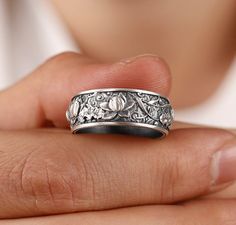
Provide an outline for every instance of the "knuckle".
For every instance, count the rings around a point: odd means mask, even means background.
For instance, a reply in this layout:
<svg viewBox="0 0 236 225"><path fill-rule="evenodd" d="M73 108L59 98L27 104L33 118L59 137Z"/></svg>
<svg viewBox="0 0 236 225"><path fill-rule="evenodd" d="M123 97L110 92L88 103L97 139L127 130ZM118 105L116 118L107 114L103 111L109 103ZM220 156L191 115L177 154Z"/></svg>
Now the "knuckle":
<svg viewBox="0 0 236 225"><path fill-rule="evenodd" d="M71 202L73 199L70 192L72 192L72 188L66 180L63 175L54 171L53 165L50 166L46 164L41 165L37 173L32 167L32 171L27 169L32 166L30 162L25 165L25 172L23 172L20 178L21 180L21 185L20 189L29 196L33 198L37 204L37 208L41 209L50 208L57 208L60 204L67 207L72 208Z"/></svg>
<svg viewBox="0 0 236 225"><path fill-rule="evenodd" d="M64 75L65 69L68 70L68 68L74 68L74 65L77 65L78 59L82 56L77 53L71 52L63 52L48 59L43 65L39 67L36 74L38 74L42 81L47 82L49 82L56 77L56 78L61 75L65 76Z"/></svg>
<svg viewBox="0 0 236 225"><path fill-rule="evenodd" d="M71 52L67 51L69 52L64 52L56 55L47 60L45 64L53 64L53 65L55 64L67 62L78 58L80 56L79 54L74 52Z"/></svg>
<svg viewBox="0 0 236 225"><path fill-rule="evenodd" d="M205 185L204 178L203 174L207 174L207 170L205 167L200 169L192 165L193 161L191 160L193 156L184 155L187 157L184 157L178 152L175 153L172 151L171 157L169 151L168 151L162 153L162 155L158 154L157 156L153 157L155 161L153 164L155 164L154 177L155 187L159 190L156 193L157 197L157 201L161 203L173 203L181 200L186 199L198 193L203 193L205 190ZM196 175L196 179L191 179L191 177L195 177ZM200 182L196 182L199 180Z"/></svg>
<svg viewBox="0 0 236 225"><path fill-rule="evenodd" d="M160 202L170 203L176 201L178 197L177 183L179 182L181 174L180 173L178 160L176 157L176 160L172 161L173 160L170 161L162 162L162 170L159 182L160 188L160 193L159 191L160 196L160 198L159 196Z"/></svg>
<svg viewBox="0 0 236 225"><path fill-rule="evenodd" d="M91 171L88 164L83 157L76 157L76 160L71 158L64 150L60 150L59 146L54 146L54 150L50 150L46 153L41 149L37 149L22 158L18 166L13 169L14 172L9 173L8 176L9 185L14 187L14 191L17 196L21 196L23 201L27 202L27 206L30 199L31 206L39 212L48 212L52 213L65 212L71 212L76 210L90 207L93 202L94 198L96 198L94 188L94 172ZM45 146L40 147L44 148Z"/></svg>

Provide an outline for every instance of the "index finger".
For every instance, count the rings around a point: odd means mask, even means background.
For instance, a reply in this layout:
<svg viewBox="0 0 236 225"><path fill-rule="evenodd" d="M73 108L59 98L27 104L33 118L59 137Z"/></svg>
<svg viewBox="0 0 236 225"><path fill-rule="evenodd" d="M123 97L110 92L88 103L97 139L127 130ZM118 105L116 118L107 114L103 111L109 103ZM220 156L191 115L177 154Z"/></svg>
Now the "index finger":
<svg viewBox="0 0 236 225"><path fill-rule="evenodd" d="M166 64L159 58L152 55L146 55L134 58L132 60L109 64L105 63L96 63L92 60L75 53L64 53L52 58L36 70L29 76L10 88L0 93L0 129L19 129L39 127L45 126L48 122L58 127L66 127L67 123L65 117L65 112L71 98L78 92L89 89L121 87L130 88L145 89L157 92L164 95L168 94L170 87L170 73Z"/></svg>

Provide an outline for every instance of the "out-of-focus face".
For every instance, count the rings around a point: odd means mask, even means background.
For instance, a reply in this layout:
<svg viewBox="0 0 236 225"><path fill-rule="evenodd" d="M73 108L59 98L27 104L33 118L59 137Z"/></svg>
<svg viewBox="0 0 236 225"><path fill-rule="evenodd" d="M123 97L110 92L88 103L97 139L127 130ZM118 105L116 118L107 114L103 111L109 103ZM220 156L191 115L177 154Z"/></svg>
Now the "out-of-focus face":
<svg viewBox="0 0 236 225"><path fill-rule="evenodd" d="M182 99L183 105L187 105L201 101L211 94L219 84L232 59L232 55L235 54L236 34L236 0L65 0L52 0L54 4L65 20L79 44L80 47L84 53L97 59L103 61L110 61L139 54L148 53L154 53L164 58L169 64L173 74L172 99ZM198 91L201 86L201 92Z"/></svg>
<svg viewBox="0 0 236 225"><path fill-rule="evenodd" d="M231 24L227 21L235 14L236 0L206 0L202 1L196 0L66 0L53 0L65 18L79 42L84 51L90 55L106 60L109 60L126 56L133 55L145 52L151 52L156 53L168 59L176 56L180 57L184 54L188 54L194 50L198 55L197 49L209 44L218 49L219 40L225 34L225 30L230 29Z"/></svg>

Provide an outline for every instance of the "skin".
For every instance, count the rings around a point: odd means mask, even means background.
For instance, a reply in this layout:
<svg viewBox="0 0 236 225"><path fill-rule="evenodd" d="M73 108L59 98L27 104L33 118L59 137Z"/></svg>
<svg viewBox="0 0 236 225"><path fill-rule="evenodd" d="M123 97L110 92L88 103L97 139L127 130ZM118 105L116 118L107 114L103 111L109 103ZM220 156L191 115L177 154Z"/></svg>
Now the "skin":
<svg viewBox="0 0 236 225"><path fill-rule="evenodd" d="M203 207L208 207L208 211L212 217L198 219L206 224L212 224L215 220L219 225L225 221L235 221L235 216L231 209L236 204L234 200L224 200L226 195L206 197L218 190L211 172L212 157L215 152L227 145L236 143L235 134L226 130L191 126L177 123L169 136L161 141L157 140L118 135L89 135L72 136L68 130L62 129L67 127L64 113L67 107L70 97L78 91L106 86L124 86L147 89L167 95L170 89L170 75L168 67L161 59L153 56L147 56L137 57L127 62L122 61L114 64L100 64L74 53L64 53L49 60L30 75L12 87L1 92L0 101L2 108L0 115L1 130L0 135L0 177L1 181L0 194L1 201L0 208L0 216L3 220L2 224L32 224L32 220L36 224L67 224L68 220L72 224L90 224L95 221L103 223L104 219L116 225L127 219L126 224L135 223L136 219L132 216L140 210L139 223L144 225L147 218L154 224L161 220L163 224L173 223L171 215L177 215L180 224L185 218L188 224L194 223L193 218L198 218L196 211ZM81 212L76 214L44 217L39 216L75 212ZM7 100L17 97L18 101L13 105L9 105ZM109 210L101 212L81 213L95 210ZM18 219L32 216L38 216L32 219ZM200 198L203 200L187 201L194 198ZM62 87L65 91L65 95L60 95ZM113 212L114 208L124 208ZM54 89L50 87L53 79ZM160 206L164 204L170 204L173 206ZM13 128L11 121L16 121ZM186 200L186 204L178 204ZM133 206L140 206L137 208L129 208ZM156 210L161 212L155 215ZM214 199L221 199L216 202Z"/></svg>
<svg viewBox="0 0 236 225"><path fill-rule="evenodd" d="M155 0L102 0L98 1L88 0L51 0L69 27L83 53L88 56L100 61L105 62L115 61L140 54L147 53L157 54L167 61L173 75L173 84L170 95L172 101L175 107L189 107L202 102L212 95L221 83L235 54L236 46L236 12L236 0L230 0L225 1L213 0L200 1L192 0L161 1ZM200 93L198 87L202 87Z"/></svg>
<svg viewBox="0 0 236 225"><path fill-rule="evenodd" d="M65 119L65 111L71 96L82 90L109 87L125 87L151 90L167 96L171 93L175 105L181 107L195 104L210 95L218 86L228 65L232 58L233 50L227 51L225 44L219 45L224 37L217 37L215 43L211 42L218 29L207 31L201 36L199 46L191 50L184 50L183 45L187 43L192 47L196 33L179 35L181 42L170 39L173 26L166 26L168 22L167 18L161 18L162 7L167 7L167 11L171 10L171 5L161 4L159 9L153 1L146 3L139 1L131 18L138 18L138 10L147 7L144 23L148 14L151 20L159 22L150 25L150 31L129 29L138 25L137 20L132 20L124 28L121 23L116 25L130 31L114 46L114 39L104 39L111 36L114 30L107 29L110 24L101 22L110 21L108 17L101 18L103 10L109 11L114 4L118 4L118 11L125 6L124 22L130 14L129 7L134 6L132 1L127 2L128 6L121 2L103 3L94 7L93 20L82 10L78 13L78 9L85 9L91 5L90 1L72 1L64 6L63 1L55 0L55 4L67 22L83 51L83 55L72 53L65 53L50 59L23 80L0 93L0 176L0 196L1 200L0 209L1 224L45 224L49 225L82 224L130 224L161 224L165 225L172 224L180 225L185 224L234 224L236 220L235 211L235 187L230 182L219 185L211 170L212 157L218 150L230 145L235 145L236 140L234 132L216 128L196 127L190 124L175 124L175 128L166 139L160 140L114 135L88 135L74 136L66 129L68 125ZM235 2L227 0L211 18L227 17L219 27L225 35L232 31L231 24ZM191 87L192 94L196 97L196 90L188 82L200 80L203 95L195 102L194 98L180 100L184 90L189 94L187 87ZM167 59L175 76L171 76L169 66L159 58L154 56L142 56L110 64L117 59L144 52L157 53ZM149 42L150 46L144 46L144 40L153 36L160 36L160 44L156 45L156 41ZM130 45L133 34L136 38L141 32L147 35L137 39L139 48ZM211 1L207 1L203 15L207 16L212 10ZM187 9L191 6L197 11L202 9L196 2L188 1L195 5L186 5ZM91 28L98 26L94 21L104 25L100 32ZM204 87L203 79L212 85L209 92ZM201 79L196 79L197 73L192 73L200 64L202 69L197 71ZM181 58L172 52L179 52L177 42L182 53ZM160 13L149 13L151 8L158 9ZM162 34L164 27L167 29L168 37ZM216 51L220 54L209 62ZM114 14L112 18L119 21L119 15ZM13 104L9 105L9 99L17 99ZM181 15L181 11L176 11L176 19ZM191 17L197 23L197 13ZM216 76L202 76L207 74L214 74L217 69ZM152 34L152 26L159 28ZM96 40L90 38L96 34L99 36ZM207 47L207 54L200 54ZM189 68L184 67L188 58ZM160 15L159 20L151 17ZM101 43L107 43L106 49ZM214 25L209 22L206 27ZM194 29L200 27L195 24ZM83 26L82 21L87 21ZM190 52L193 57L189 57Z"/></svg>

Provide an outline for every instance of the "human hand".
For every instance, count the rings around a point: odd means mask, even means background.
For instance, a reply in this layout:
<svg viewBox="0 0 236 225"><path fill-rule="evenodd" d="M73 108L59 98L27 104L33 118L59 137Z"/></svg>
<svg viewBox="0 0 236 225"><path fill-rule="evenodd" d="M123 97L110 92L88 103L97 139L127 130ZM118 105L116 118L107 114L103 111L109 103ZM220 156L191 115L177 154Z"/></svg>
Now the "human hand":
<svg viewBox="0 0 236 225"><path fill-rule="evenodd" d="M235 211L236 205L235 201L231 200L196 200L176 205L162 205L144 206L134 207L93 212L84 212L69 214L47 216L19 219L13 219L0 221L0 225L95 225L93 224L100 225L153 225L197 225L195 224L204 225L236 225L236 215Z"/></svg>
<svg viewBox="0 0 236 225"><path fill-rule="evenodd" d="M172 131L169 136L161 141L152 139L112 135L94 135L90 134L77 136L71 135L69 131L55 128L62 128L67 126L65 112L70 98L76 93L83 90L96 88L115 87L139 88L158 92L167 96L170 88L170 76L166 65L158 58L149 56L137 58L128 63L122 62L110 65L106 64L95 64L93 61L71 53L67 53L53 58L18 84L0 93L0 126L2 130L0 134L0 178L1 182L0 193L0 218L9 218L98 210L139 205L173 203L190 199L210 193L214 187L213 183L223 183L231 180L235 177L222 171L218 174L217 161L213 160L213 154L227 147L235 146L235 136L230 132L218 129L200 128L177 129Z"/></svg>

